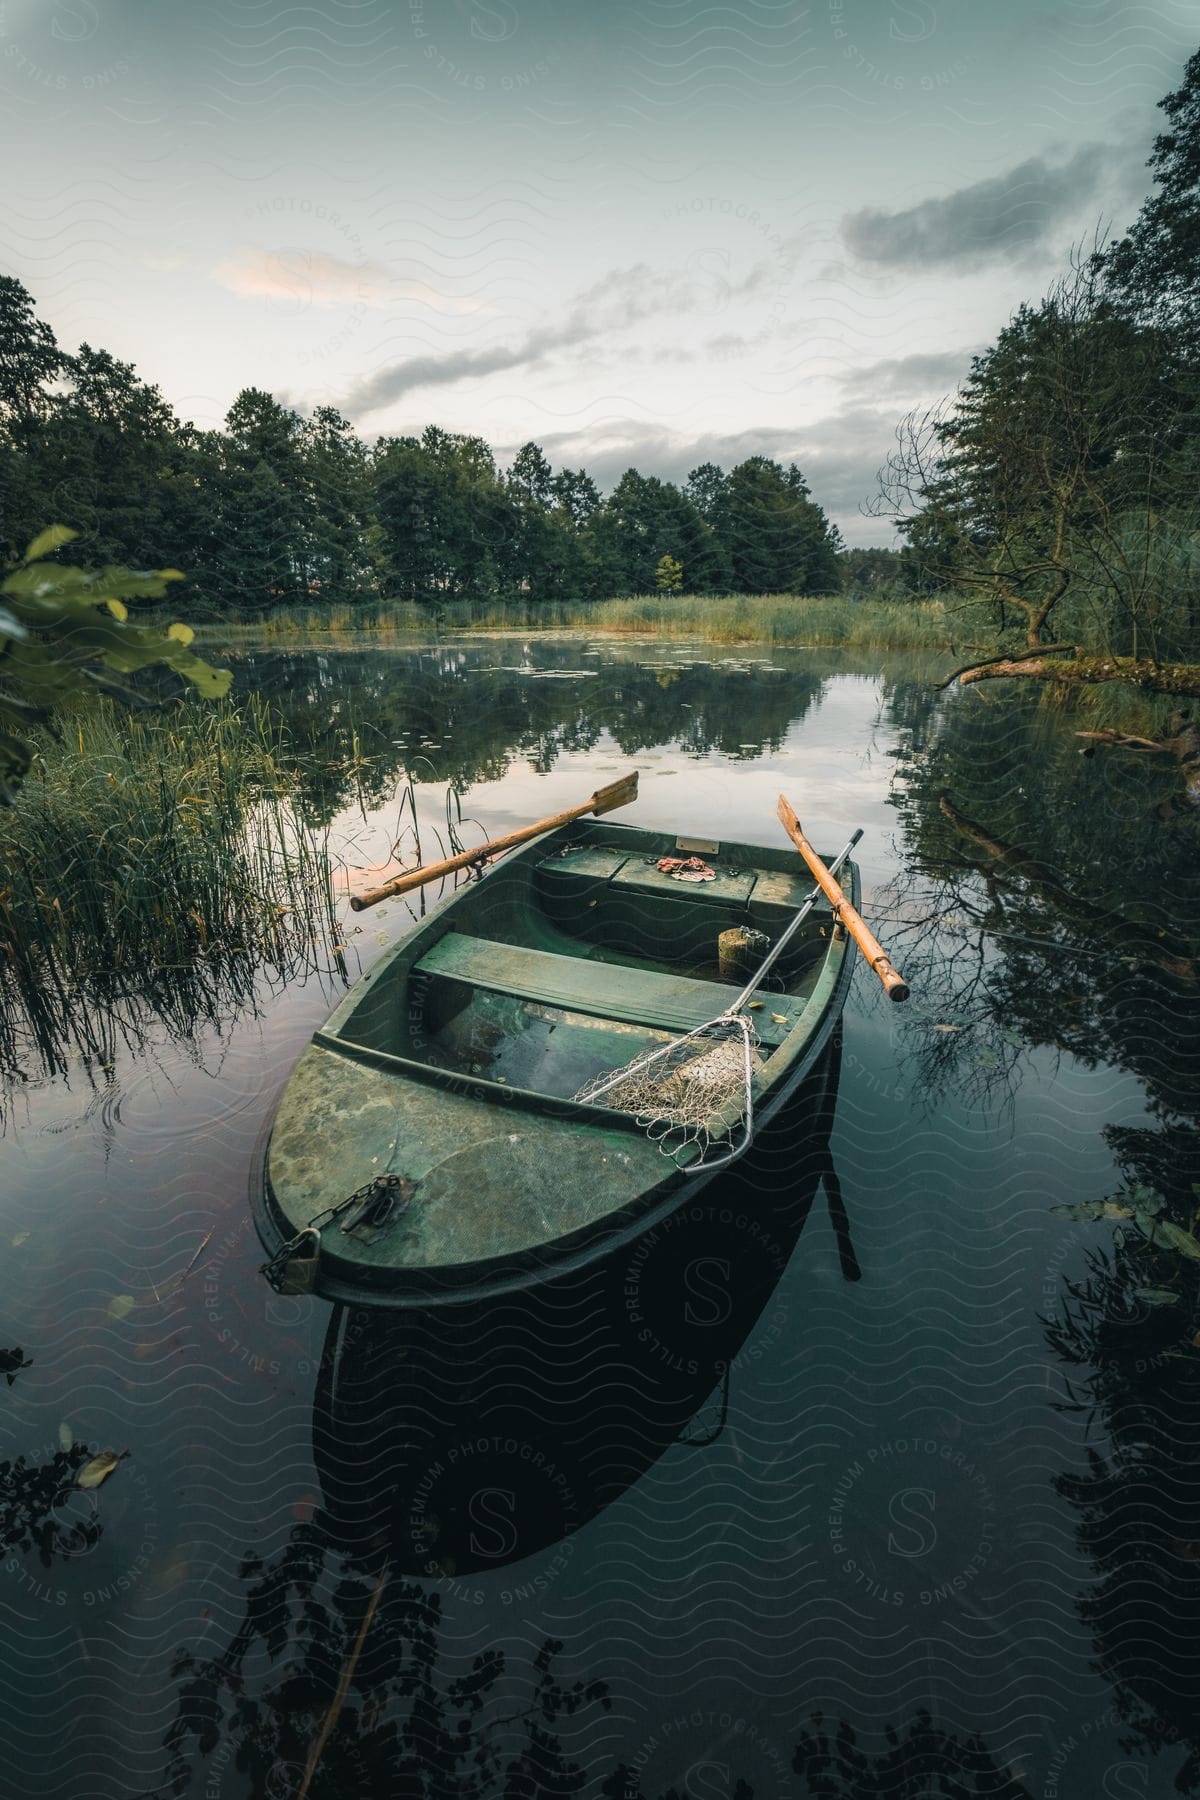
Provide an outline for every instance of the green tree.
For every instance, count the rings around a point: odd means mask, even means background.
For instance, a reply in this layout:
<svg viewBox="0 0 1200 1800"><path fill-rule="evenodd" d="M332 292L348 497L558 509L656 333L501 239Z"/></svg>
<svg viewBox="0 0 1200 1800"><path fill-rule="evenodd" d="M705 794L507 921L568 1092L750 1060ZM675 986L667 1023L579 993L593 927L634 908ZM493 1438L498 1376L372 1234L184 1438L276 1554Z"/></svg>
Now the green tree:
<svg viewBox="0 0 1200 1800"><path fill-rule="evenodd" d="M506 574L519 569L528 550L510 491L498 478L489 446L479 437L450 434L432 425L418 438L381 439L372 455L372 493L380 582L385 595L425 603L457 599L489 599L497 593Z"/></svg>
<svg viewBox="0 0 1200 1800"><path fill-rule="evenodd" d="M842 590L855 599L893 589L901 582L902 556L901 550L879 547L853 547L840 551L837 559Z"/></svg>
<svg viewBox="0 0 1200 1800"><path fill-rule="evenodd" d="M600 577L607 594L649 593L654 590L658 566L663 556L668 554L690 569L704 565L712 535L692 502L674 484L628 469L602 507L595 524Z"/></svg>
<svg viewBox="0 0 1200 1800"><path fill-rule="evenodd" d="M685 490L688 497L706 522L715 529L719 528L723 519L723 509L729 494L729 478L717 464L705 463L692 470L688 476Z"/></svg>
<svg viewBox="0 0 1200 1800"><path fill-rule="evenodd" d="M148 567L167 559L173 549L166 530L166 480L176 472L183 446L179 421L157 387L142 381L134 367L84 343L69 363L67 390L53 395L30 450L41 507L51 508L75 531L90 558L103 562L125 561Z"/></svg>
<svg viewBox="0 0 1200 1800"><path fill-rule="evenodd" d="M344 600L358 597L371 590L372 573L368 551L369 497L367 452L348 421L332 407L318 407L299 429L299 446L307 510L308 566L311 584L323 599Z"/></svg>
<svg viewBox="0 0 1200 1800"><path fill-rule="evenodd" d="M662 557L656 568L656 587L659 591L672 592L681 592L683 581L683 566L669 554Z"/></svg>
<svg viewBox="0 0 1200 1800"><path fill-rule="evenodd" d="M728 557L731 583L736 591L748 593L829 593L840 586L836 556L841 544L795 464L786 469L766 457L756 456L745 460L731 472L719 503L717 531Z"/></svg>
<svg viewBox="0 0 1200 1800"><path fill-rule="evenodd" d="M553 480L552 469L541 448L531 441L523 445L516 454L508 476L509 485L525 501L544 507L550 502Z"/></svg>
<svg viewBox="0 0 1200 1800"><path fill-rule="evenodd" d="M309 507L304 465L303 420L261 388L245 388L239 393L227 414L212 499L219 526L219 562L209 577L223 593L245 606L260 607L309 597L313 576L307 530Z"/></svg>
<svg viewBox="0 0 1200 1800"><path fill-rule="evenodd" d="M37 464L40 440L51 402L50 386L68 365L49 325L36 317L31 296L16 279L0 276L0 563L15 560L22 545L36 532L38 522L46 516L43 507L44 479Z"/></svg>
<svg viewBox="0 0 1200 1800"><path fill-rule="evenodd" d="M69 364L49 325L35 316L32 297L15 278L0 276L0 437L16 446L26 443L46 417L50 406L49 387Z"/></svg>
<svg viewBox="0 0 1200 1800"><path fill-rule="evenodd" d="M1024 651L1023 664L999 659L989 675L1021 674L1065 680L1132 679L1163 686L1155 665L1187 645L1189 608L1171 564L1184 520L1170 515L1178 496L1172 458L1187 400L1174 380L1162 333L1113 308L1094 261L1076 266L1038 306L1022 305L991 348L978 357L948 412L905 420L883 480L884 509L892 511L911 549L910 567L942 573L964 593L989 604L998 648ZM1094 656L1052 666L1038 653L1063 649L1081 642ZM985 678L974 668L964 678Z"/></svg>
<svg viewBox="0 0 1200 1800"><path fill-rule="evenodd" d="M594 481L584 470L562 469L550 482L550 491L555 503L575 530L583 530L595 515L601 503L599 491Z"/></svg>
<svg viewBox="0 0 1200 1800"><path fill-rule="evenodd" d="M566 546L561 517L557 522L552 518L553 476L551 466L538 444L529 441L518 450L504 483L510 504L511 534L504 563L504 585L536 601L547 598L557 590L564 564Z"/></svg>
<svg viewBox="0 0 1200 1800"><path fill-rule="evenodd" d="M1200 343L1200 49L1187 61L1182 86L1159 101L1171 128L1156 137L1147 166L1153 171L1157 189L1146 201L1129 233L1112 243L1098 260L1109 295L1141 322L1178 335L1184 356L1193 366Z"/></svg>

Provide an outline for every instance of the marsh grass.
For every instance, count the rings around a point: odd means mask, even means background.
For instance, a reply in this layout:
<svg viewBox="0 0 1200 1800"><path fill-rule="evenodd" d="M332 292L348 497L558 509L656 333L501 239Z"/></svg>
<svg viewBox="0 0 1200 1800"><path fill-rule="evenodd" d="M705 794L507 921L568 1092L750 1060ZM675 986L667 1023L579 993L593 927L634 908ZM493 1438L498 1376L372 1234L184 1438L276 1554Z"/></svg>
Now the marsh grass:
<svg viewBox="0 0 1200 1800"><path fill-rule="evenodd" d="M263 703L253 700L239 707L197 705L133 717L103 702L64 721L58 741L44 740L15 805L0 815L0 1070L27 1076L31 1060L49 1072L62 1067L69 1052L105 1058L153 1017L186 1036L202 1017L218 1023L253 1001L256 978L285 980L322 960L322 947L335 943L327 845L305 822L296 802L284 741Z"/></svg>
<svg viewBox="0 0 1200 1800"><path fill-rule="evenodd" d="M685 594L645 596L588 603L547 603L535 606L517 601L482 605L456 603L439 606L376 603L287 609L250 618L224 620L204 625L199 633L209 645L263 644L302 647L320 641L347 644L360 641L385 642L435 632L560 631L696 640L727 644L760 643L781 646L953 649L972 640L978 620L937 600L852 600L844 596L698 596Z"/></svg>

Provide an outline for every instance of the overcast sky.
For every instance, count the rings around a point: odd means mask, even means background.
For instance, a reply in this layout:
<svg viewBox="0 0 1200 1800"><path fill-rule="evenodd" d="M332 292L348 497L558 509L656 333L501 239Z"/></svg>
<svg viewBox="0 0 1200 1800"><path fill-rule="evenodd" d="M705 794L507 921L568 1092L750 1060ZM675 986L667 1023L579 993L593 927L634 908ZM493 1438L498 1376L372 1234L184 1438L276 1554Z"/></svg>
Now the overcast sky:
<svg viewBox="0 0 1200 1800"><path fill-rule="evenodd" d="M1146 157L1168 92L1200 37L1197 6L1161 0L1151 9L1110 0L504 0L0 0L0 270L22 279L67 349L85 340L130 361L197 425L219 424L240 386L262 385L299 407L335 403L367 437L437 425L486 437L503 460L532 436L557 465L586 466L605 487L627 466L679 479L699 461L762 453L797 462L850 542L887 542L888 532L858 512L903 411L946 394L1021 299L1037 297L1099 218L1127 224L1147 187Z"/></svg>

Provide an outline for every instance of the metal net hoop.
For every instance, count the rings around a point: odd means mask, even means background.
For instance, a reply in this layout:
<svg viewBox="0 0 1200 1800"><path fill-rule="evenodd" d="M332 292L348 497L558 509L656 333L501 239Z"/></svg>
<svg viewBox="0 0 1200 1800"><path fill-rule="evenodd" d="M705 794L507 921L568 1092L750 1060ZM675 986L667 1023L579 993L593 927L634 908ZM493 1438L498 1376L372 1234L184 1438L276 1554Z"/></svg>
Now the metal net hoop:
<svg viewBox="0 0 1200 1800"><path fill-rule="evenodd" d="M725 1142L736 1122L749 1116L752 1101L751 1084L757 1062L758 1037L749 1018L736 1012L707 1023L653 1052L642 1052L623 1067L594 1077L576 1092L575 1101L602 1105L632 1115L664 1154L675 1158L695 1144L705 1151L712 1142Z"/></svg>

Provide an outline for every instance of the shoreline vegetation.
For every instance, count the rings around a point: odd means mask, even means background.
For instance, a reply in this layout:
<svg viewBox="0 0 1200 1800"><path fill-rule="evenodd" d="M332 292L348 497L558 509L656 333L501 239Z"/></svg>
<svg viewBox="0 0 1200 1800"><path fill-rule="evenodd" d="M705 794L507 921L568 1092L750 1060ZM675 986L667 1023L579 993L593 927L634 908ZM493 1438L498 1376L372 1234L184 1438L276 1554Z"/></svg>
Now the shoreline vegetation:
<svg viewBox="0 0 1200 1800"><path fill-rule="evenodd" d="M61 717L53 735L40 734L27 777L0 819L0 1075L21 1079L63 1068L70 1054L110 1062L117 1042L137 1038L147 1017L165 1019L186 1040L200 1018L219 1022L252 1005L258 971L284 983L305 969L323 966L336 939L327 845L298 805L294 754L268 703L253 697L242 704L191 702L163 716L127 714L102 697Z"/></svg>
<svg viewBox="0 0 1200 1800"><path fill-rule="evenodd" d="M196 638L214 652L226 647L310 647L326 641L345 647L441 636L516 633L523 635L561 634L700 641L721 644L764 644L782 648L932 649L950 652L978 647L970 615L984 611L956 602L872 599L852 600L845 596L737 595L723 597L674 594L579 602L422 605L384 602L283 608L234 619L196 621Z"/></svg>

